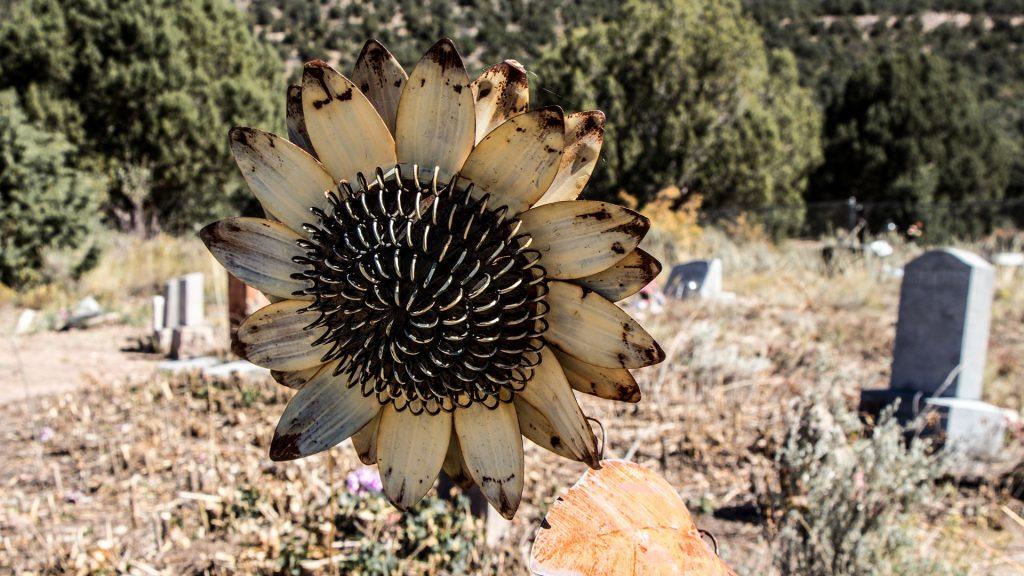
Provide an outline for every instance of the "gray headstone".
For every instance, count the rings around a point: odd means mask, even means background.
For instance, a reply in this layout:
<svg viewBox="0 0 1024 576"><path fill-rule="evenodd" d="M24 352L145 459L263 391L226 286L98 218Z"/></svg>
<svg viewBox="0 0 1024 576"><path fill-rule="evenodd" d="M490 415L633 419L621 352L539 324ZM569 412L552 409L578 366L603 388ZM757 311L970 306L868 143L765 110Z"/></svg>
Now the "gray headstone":
<svg viewBox="0 0 1024 576"><path fill-rule="evenodd" d="M181 303L180 282L178 278L174 278L166 282L163 295L165 300L164 317L163 327L168 329L176 327L180 325L180 309Z"/></svg>
<svg viewBox="0 0 1024 576"><path fill-rule="evenodd" d="M202 273L188 273L180 278L180 304L179 321L181 326L200 326L204 321L205 306L204 291L204 277Z"/></svg>
<svg viewBox="0 0 1024 576"><path fill-rule="evenodd" d="M663 292L669 297L680 298L694 297L707 298L714 298L722 294L722 262L718 258L709 260L697 260L677 265L673 267Z"/></svg>
<svg viewBox="0 0 1024 576"><path fill-rule="evenodd" d="M980 400L994 287L994 271L992 266L976 254L956 249L931 250L906 265L901 290L891 383L893 391L921 392L927 396L934 396L959 366L959 371L939 396Z"/></svg>

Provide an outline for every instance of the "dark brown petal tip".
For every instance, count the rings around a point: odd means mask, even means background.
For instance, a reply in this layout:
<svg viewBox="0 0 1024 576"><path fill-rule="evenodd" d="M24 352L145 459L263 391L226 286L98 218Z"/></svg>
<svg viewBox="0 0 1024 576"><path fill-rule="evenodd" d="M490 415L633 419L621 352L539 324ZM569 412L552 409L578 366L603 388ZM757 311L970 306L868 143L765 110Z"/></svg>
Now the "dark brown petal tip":
<svg viewBox="0 0 1024 576"><path fill-rule="evenodd" d="M463 61L454 44L450 38L445 37L437 41L428 51L423 58L428 59L438 65L443 73L450 69L464 68Z"/></svg>
<svg viewBox="0 0 1024 576"><path fill-rule="evenodd" d="M269 452L269 456L272 461L288 461L297 459L301 457L298 446L300 438L298 434L282 434L276 430Z"/></svg>

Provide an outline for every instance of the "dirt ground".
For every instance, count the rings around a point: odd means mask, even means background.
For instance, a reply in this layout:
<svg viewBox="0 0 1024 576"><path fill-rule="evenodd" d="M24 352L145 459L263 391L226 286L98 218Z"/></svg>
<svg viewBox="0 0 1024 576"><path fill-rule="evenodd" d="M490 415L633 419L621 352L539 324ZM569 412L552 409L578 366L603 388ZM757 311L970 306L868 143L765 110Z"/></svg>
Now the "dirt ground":
<svg viewBox="0 0 1024 576"><path fill-rule="evenodd" d="M64 332L41 331L17 336L12 335L8 326L4 326L4 340L0 346L0 404L46 394L68 391L91 385L121 382L130 378L145 378L152 375L160 356L131 350L137 349L137 340L146 334L146 329L129 326L102 326L84 330L71 330Z"/></svg>

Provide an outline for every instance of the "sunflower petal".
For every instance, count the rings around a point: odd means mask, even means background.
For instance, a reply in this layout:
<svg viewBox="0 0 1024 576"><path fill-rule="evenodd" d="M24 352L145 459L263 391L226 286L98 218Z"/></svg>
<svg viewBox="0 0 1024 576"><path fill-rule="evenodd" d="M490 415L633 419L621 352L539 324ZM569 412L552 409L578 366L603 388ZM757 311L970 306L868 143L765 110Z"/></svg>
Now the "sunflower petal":
<svg viewBox="0 0 1024 576"><path fill-rule="evenodd" d="M514 404L501 402L492 410L478 403L454 412L455 429L468 471L490 504L505 518L512 519L521 501L524 479L524 459L522 441Z"/></svg>
<svg viewBox="0 0 1024 576"><path fill-rule="evenodd" d="M336 376L332 373L338 362L333 362L326 365L292 398L281 417L271 445L270 456L274 461L290 460L322 452L338 444L366 425L382 408L374 397L366 397L362 395L358 386L352 388L343 374Z"/></svg>
<svg viewBox="0 0 1024 576"><path fill-rule="evenodd" d="M292 371L283 371L271 370L271 377L278 383L289 388L299 390L321 369L322 365L318 365L304 370Z"/></svg>
<svg viewBox="0 0 1024 576"><path fill-rule="evenodd" d="M542 413L518 395L514 400L516 411L521 433L528 439L539 446L558 455L571 460L579 460L578 456L569 449L567 444L561 437L558 432Z"/></svg>
<svg viewBox="0 0 1024 576"><path fill-rule="evenodd" d="M415 164L422 168L432 169L436 164L440 169L440 177L445 180L458 172L469 155L475 141L475 112L469 78L461 58L451 40L446 38L437 42L422 58L413 70L403 92L399 105L396 123L396 142L398 159L405 164Z"/></svg>
<svg viewBox="0 0 1024 576"><path fill-rule="evenodd" d="M533 208L520 215L523 224L522 231L530 234L534 240L531 247L541 252L541 263L549 278L566 279L580 278L601 272L621 261L635 248L649 229L649 221L643 216L628 209L608 202L588 201L563 201Z"/></svg>
<svg viewBox="0 0 1024 576"><path fill-rule="evenodd" d="M596 467L598 461L597 441L554 354L549 348L545 347L541 352L542 358L540 365L535 368L534 375L517 397L528 403L540 413L554 429L562 445L574 455L575 459Z"/></svg>
<svg viewBox="0 0 1024 576"><path fill-rule="evenodd" d="M379 423L380 418L379 413L365 425L355 433L351 437L353 445L357 453L359 460L365 465L372 465L376 463L376 442Z"/></svg>
<svg viewBox="0 0 1024 576"><path fill-rule="evenodd" d="M391 133L371 103L353 83L323 61L316 60L306 63L304 70L302 95L305 125L314 148L327 170L338 180L356 181L356 173L362 173L369 178L375 168L380 167L387 169L396 163L395 146Z"/></svg>
<svg viewBox="0 0 1024 576"><path fill-rule="evenodd" d="M323 345L314 346L313 342L327 331L323 327L304 329L319 316L314 312L301 312L309 303L293 300L285 300L261 308L244 320L239 327L237 333L239 351L243 357L257 365L280 371L295 371L310 368L322 362L321 358L328 348Z"/></svg>
<svg viewBox="0 0 1024 576"><path fill-rule="evenodd" d="M485 70L471 85L472 93L475 99L476 121L476 141L478 142L498 126L510 118L527 111L529 103L529 91L526 71L520 63L514 60L506 60Z"/></svg>
<svg viewBox="0 0 1024 576"><path fill-rule="evenodd" d="M550 186L537 205L560 201L577 199L588 182L599 157L604 135L605 114L599 111L588 111L569 114L565 118L565 130L566 134L565 147L557 173Z"/></svg>
<svg viewBox="0 0 1024 576"><path fill-rule="evenodd" d="M229 133L231 149L238 167L251 190L266 211L294 231L306 235L301 224L316 222L309 209L315 206L325 210L329 205L323 191L333 188L335 182L324 166L298 146L279 136L253 128L235 127Z"/></svg>
<svg viewBox="0 0 1024 576"><path fill-rule="evenodd" d="M289 140L311 155L316 157L316 153L311 144L308 133L306 130L302 105L302 89L300 85L290 85L287 91L286 98L286 122Z"/></svg>
<svg viewBox="0 0 1024 576"><path fill-rule="evenodd" d="M351 79L372 104L388 128L391 134L395 134L395 126L398 107L403 88L408 77L401 65L388 49L373 38L365 43L352 72Z"/></svg>
<svg viewBox="0 0 1024 576"><path fill-rule="evenodd" d="M555 350L556 355L570 385L575 390L605 399L633 403L639 402L641 398L641 392L634 377L628 370L619 368L604 368L585 363L571 356Z"/></svg>
<svg viewBox="0 0 1024 576"><path fill-rule="evenodd" d="M199 235L214 257L233 275L245 283L264 293L285 298L312 300L310 296L293 296L294 292L301 291L311 286L310 281L293 279L290 275L302 272L303 267L293 262L292 257L304 256L304 251L296 245L299 235L284 225L259 218L232 217L212 223L201 230Z"/></svg>
<svg viewBox="0 0 1024 576"><path fill-rule="evenodd" d="M449 445L452 431L452 415L446 411L432 416L426 413L415 415L408 410L399 412L390 404L383 409L378 429L377 444L377 460L385 494L396 507L405 510L420 500L431 487L441 468Z"/></svg>
<svg viewBox="0 0 1024 576"><path fill-rule="evenodd" d="M489 192L493 198L493 206L508 205L511 214L517 214L527 209L537 201L547 189L556 173L564 139L564 130L561 110L556 107L546 107L513 117L495 129L483 139L470 155L462 169L461 176L472 181L477 187L477 197Z"/></svg>
<svg viewBox="0 0 1024 576"><path fill-rule="evenodd" d="M566 353L589 364L609 368L638 368L659 363L666 357L659 345L642 327L625 312L601 296L574 284L549 280L546 300L551 308L547 316L549 327L544 336L549 343Z"/></svg>
<svg viewBox="0 0 1024 576"><path fill-rule="evenodd" d="M442 468L445 473L451 481L465 491L470 490L474 484L462 455L461 449L458 442L457 434L452 433L449 447Z"/></svg>
<svg viewBox="0 0 1024 576"><path fill-rule="evenodd" d="M651 255L640 248L633 251L622 260L613 266L599 273L581 278L576 281L580 285L596 292L611 301L616 302L624 299L638 292L651 282L659 274L662 269L661 263Z"/></svg>

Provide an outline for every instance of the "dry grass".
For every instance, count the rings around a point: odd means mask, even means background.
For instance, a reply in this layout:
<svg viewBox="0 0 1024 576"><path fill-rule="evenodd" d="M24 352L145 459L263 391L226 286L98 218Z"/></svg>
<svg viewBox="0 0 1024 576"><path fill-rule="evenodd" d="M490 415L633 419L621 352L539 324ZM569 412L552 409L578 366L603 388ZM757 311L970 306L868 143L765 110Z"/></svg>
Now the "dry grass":
<svg viewBox="0 0 1024 576"><path fill-rule="evenodd" d="M347 444L334 450L337 474L331 483L324 456L282 465L269 462L266 453L271 431L289 393L267 382L156 381L98 387L0 408L1 419L19 424L0 431L0 443L10 455L0 466L0 564L35 572L273 573L286 550L300 571L321 572L328 497L357 463ZM645 397L638 405L617 405L587 397L581 400L585 410L602 422L607 432L606 457L629 457L663 473L722 544L722 555L742 574L771 574L771 527L766 525L754 494L771 470L791 399L822 386L834 388L852 404L861 388L887 385L900 280L883 273L880 262L854 260L833 276L825 275L816 245L805 243L770 244L756 240L756 232L700 230L677 247L656 232L650 250L660 255L675 249L675 258L718 256L725 261L725 289L738 294L733 302L684 301L642 321L661 340L669 355L665 364L637 373ZM934 553L947 555L978 574L1013 574L1023 532L1000 507L1020 515L1023 505L990 488L962 490L947 486L941 504L955 513L922 518L918 531ZM532 532L542 519L547 503L584 472L581 464L567 463L528 444L526 497L506 545L497 551L479 551L477 573L521 574ZM1018 385L1024 380L1024 300L1016 279L1001 277L994 313L986 399L1019 410L1024 399ZM140 296L166 276L207 265L191 240L172 247L150 246L151 256L130 257L146 271L135 276L112 259L81 285L110 298L134 291ZM396 516L381 511L360 522L369 534L395 535ZM899 245L891 263L901 264L917 254L916 247ZM444 569L425 564L402 568L444 574ZM40 442L39 433L49 426L55 433L52 440ZM351 552L351 542L338 541L339 556Z"/></svg>

